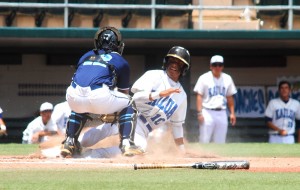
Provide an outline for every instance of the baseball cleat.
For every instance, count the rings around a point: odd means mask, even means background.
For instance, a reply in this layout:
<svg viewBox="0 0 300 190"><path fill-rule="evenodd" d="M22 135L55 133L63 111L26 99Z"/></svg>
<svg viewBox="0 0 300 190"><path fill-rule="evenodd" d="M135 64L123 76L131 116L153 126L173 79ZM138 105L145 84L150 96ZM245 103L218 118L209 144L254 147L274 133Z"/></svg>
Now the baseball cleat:
<svg viewBox="0 0 300 190"><path fill-rule="evenodd" d="M68 137L63 143L60 154L61 154L62 157L67 158L71 158L75 155L80 155L81 153L81 148L82 150L80 143L73 138Z"/></svg>
<svg viewBox="0 0 300 190"><path fill-rule="evenodd" d="M137 155L141 155L145 153L145 151L140 147L135 145L131 145L129 146L122 146L121 151L122 151L122 155L124 156L131 157Z"/></svg>

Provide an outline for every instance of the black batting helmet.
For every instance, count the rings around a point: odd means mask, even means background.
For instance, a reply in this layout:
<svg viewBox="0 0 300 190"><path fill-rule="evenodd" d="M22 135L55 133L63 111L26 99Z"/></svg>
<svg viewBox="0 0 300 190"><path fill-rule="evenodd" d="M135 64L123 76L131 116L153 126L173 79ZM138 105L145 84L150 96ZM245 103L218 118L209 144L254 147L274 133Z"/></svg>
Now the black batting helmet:
<svg viewBox="0 0 300 190"><path fill-rule="evenodd" d="M173 57L178 59L182 61L185 65L186 66L182 69L181 74L182 76L186 75L186 74L190 67L190 54L188 50L180 46L176 46L172 47L164 58L163 61L163 67L161 67L165 70L167 66L168 60L169 57Z"/></svg>
<svg viewBox="0 0 300 190"><path fill-rule="evenodd" d="M124 44L122 40L122 36L119 30L113 27L111 27L107 26L107 27L100 28L96 33L94 39L94 43L95 49L102 49L106 52L116 51L117 52L120 54L122 54L124 48Z"/></svg>

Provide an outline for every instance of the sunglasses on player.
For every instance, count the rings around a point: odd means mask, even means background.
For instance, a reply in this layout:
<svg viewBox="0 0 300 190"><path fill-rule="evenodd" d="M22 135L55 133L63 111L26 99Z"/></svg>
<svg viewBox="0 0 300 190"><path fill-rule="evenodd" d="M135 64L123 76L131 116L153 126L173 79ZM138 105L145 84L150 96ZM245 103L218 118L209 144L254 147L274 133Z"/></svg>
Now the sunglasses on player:
<svg viewBox="0 0 300 190"><path fill-rule="evenodd" d="M214 63L213 62L212 67L223 67L223 63Z"/></svg>

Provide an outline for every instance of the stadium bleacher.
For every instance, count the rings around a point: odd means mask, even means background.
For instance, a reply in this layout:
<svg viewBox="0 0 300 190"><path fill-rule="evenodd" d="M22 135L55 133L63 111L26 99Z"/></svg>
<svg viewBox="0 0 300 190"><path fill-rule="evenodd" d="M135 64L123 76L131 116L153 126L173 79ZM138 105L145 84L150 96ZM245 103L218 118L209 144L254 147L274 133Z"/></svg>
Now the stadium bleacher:
<svg viewBox="0 0 300 190"><path fill-rule="evenodd" d="M300 29L300 10L294 10L293 13L294 14L293 17L293 29ZM300 6L300 0L294 0L293 3L293 5L298 6Z"/></svg>
<svg viewBox="0 0 300 190"><path fill-rule="evenodd" d="M94 27L98 27L101 21L101 19L96 20L100 14L103 14L103 10L93 9L83 9L77 8L79 9L72 9L72 13L69 15L71 15L70 20L69 26L74 27L85 27L89 28ZM85 1L81 0L73 0L69 3L74 3L83 4L81 3L89 4L93 4L104 3L104 1L102 0L89 0Z"/></svg>
<svg viewBox="0 0 300 190"><path fill-rule="evenodd" d="M284 29L287 29L288 10L260 10L250 9L251 19L246 20L243 16L244 9L230 9L232 10L216 9L211 10L205 9L200 11L196 9L178 10L162 9L160 8L155 10L155 28L162 29L191 29L236 30ZM107 25L112 25L118 28L136 28L151 29L151 9L125 9L93 8L79 8L69 7L68 16L68 26L73 27L92 28ZM0 26L27 27L47 27L51 28L56 27L65 27L64 20L64 7L48 7L46 6L41 8L27 7L0 7ZM213 1L207 0L202 0L202 6L226 6L230 7L239 6L255 6L288 5L288 0L217 0ZM150 0L91 0L86 1L80 0L69 0L69 4L100 4L115 5L119 4L128 5L149 5L153 2ZM156 0L156 5L181 5L186 6L191 5L198 6L199 0ZM2 0L0 2L17 3L57 3L64 4L64 0L28 0L30 1L14 0L6 1ZM293 10L294 19L293 24L295 28L299 28L299 20L300 10ZM299 0L295 0L293 5L300 5Z"/></svg>
<svg viewBox="0 0 300 190"><path fill-rule="evenodd" d="M160 20L157 20L156 23L157 28L164 28L169 29L173 28L178 29L183 28L187 29L191 29L192 27L192 10L159 10L158 13ZM162 3L165 5L191 5L193 1L189 0L166 0Z"/></svg>
<svg viewBox="0 0 300 190"><path fill-rule="evenodd" d="M151 27L151 10L149 9L133 9L135 10L130 10L127 15L122 21L122 25L125 27L132 28L141 28L150 29ZM128 3L130 4L141 5L151 5L151 0L132 0ZM161 13L157 10L155 18L155 27L157 28L158 25L161 20ZM156 4L160 5L164 3L164 0L157 0L156 3Z"/></svg>
<svg viewBox="0 0 300 190"><path fill-rule="evenodd" d="M15 8L5 7L1 7L0 10L0 26L11 26L14 19L16 15L17 11L17 9ZM14 2L12 1L7 1L4 0L0 1L1 2Z"/></svg>
<svg viewBox="0 0 300 190"><path fill-rule="evenodd" d="M285 28L287 23L288 13L288 11L286 10L262 10L258 11L258 18L262 20L264 20L265 23L263 28L266 29L272 29ZM284 0L261 0L257 1L256 5L268 6L273 5L288 5L288 1Z"/></svg>
<svg viewBox="0 0 300 190"><path fill-rule="evenodd" d="M260 20L256 16L256 10L250 10L249 20L246 20L243 14L245 10L242 9L238 10L212 10L206 9L199 12L198 10L194 10L192 14L193 20L193 29L214 30L260 30ZM237 1L227 0L222 0L212 1L204 0L202 5L207 6L247 6L245 5L253 6L253 2L248 0L241 0ZM199 26L199 14L201 14L202 21L201 26ZM193 3L194 5L198 5L198 1L194 0Z"/></svg>

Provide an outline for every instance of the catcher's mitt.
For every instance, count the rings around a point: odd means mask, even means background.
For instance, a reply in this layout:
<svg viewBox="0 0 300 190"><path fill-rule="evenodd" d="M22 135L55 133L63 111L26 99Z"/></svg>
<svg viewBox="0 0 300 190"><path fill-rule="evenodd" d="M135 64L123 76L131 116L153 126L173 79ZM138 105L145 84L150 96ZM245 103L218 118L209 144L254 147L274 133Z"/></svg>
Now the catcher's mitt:
<svg viewBox="0 0 300 190"><path fill-rule="evenodd" d="M118 113L113 113L115 114L104 114L100 116L100 120L105 123L114 123L118 121L119 117Z"/></svg>

